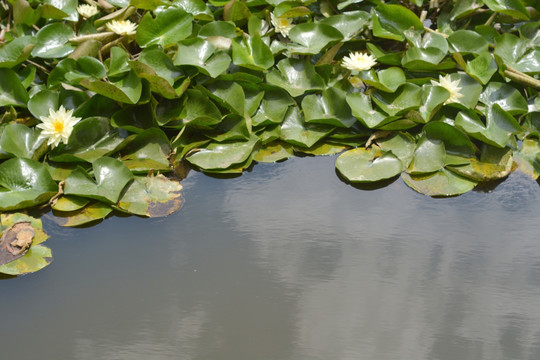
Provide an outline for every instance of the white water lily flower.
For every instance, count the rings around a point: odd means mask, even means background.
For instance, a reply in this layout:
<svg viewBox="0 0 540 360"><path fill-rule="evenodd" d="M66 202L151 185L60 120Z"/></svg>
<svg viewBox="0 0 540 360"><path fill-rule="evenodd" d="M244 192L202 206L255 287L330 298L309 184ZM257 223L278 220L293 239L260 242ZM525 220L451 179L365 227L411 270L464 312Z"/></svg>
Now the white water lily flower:
<svg viewBox="0 0 540 360"><path fill-rule="evenodd" d="M355 72L358 72L371 69L377 63L372 55L359 52L354 52L343 58L342 65L345 68Z"/></svg>
<svg viewBox="0 0 540 360"><path fill-rule="evenodd" d="M458 85L460 85L460 79L452 81L449 74L444 76L439 75L439 82L434 81L436 80L431 80L432 85L444 87L450 94L450 97L446 100L444 104L460 102L458 100L465 96L460 91L462 88Z"/></svg>
<svg viewBox="0 0 540 360"><path fill-rule="evenodd" d="M136 33L136 29L138 25L128 20L112 20L106 24L107 29L119 35L133 35Z"/></svg>
<svg viewBox="0 0 540 360"><path fill-rule="evenodd" d="M58 146L61 141L66 144L73 129L73 126L81 120L81 118L75 117L72 116L73 110L67 110L62 106L60 106L59 110L54 112L53 108L49 110L49 116L40 116L42 123L35 126L43 130L37 139L48 139L47 145L52 145L52 148Z"/></svg>
<svg viewBox="0 0 540 360"><path fill-rule="evenodd" d="M271 22L277 32L281 33L284 36L288 36L290 30L294 25L291 18L280 17L276 17L272 12L271 15Z"/></svg>
<svg viewBox="0 0 540 360"><path fill-rule="evenodd" d="M97 6L86 4L82 4L77 7L77 12L84 18L89 18L99 13L99 10Z"/></svg>

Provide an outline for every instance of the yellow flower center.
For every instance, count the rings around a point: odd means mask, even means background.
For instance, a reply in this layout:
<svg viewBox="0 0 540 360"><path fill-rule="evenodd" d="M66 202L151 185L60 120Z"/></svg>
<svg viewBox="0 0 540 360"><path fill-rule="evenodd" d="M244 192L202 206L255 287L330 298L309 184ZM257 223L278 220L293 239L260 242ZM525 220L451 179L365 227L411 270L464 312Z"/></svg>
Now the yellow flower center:
<svg viewBox="0 0 540 360"><path fill-rule="evenodd" d="M60 133L63 131L64 127L64 123L61 121L55 121L53 125L55 132Z"/></svg>

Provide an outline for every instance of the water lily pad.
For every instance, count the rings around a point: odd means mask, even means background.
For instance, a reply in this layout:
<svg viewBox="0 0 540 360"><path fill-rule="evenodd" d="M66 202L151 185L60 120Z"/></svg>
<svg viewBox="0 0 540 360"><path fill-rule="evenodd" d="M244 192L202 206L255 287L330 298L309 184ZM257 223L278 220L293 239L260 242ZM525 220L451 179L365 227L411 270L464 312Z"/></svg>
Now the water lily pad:
<svg viewBox="0 0 540 360"><path fill-rule="evenodd" d="M326 24L331 26L341 32L343 36L343 41L348 41L352 39L367 26L369 21L370 17L369 13L362 11L351 11L328 17L321 20L320 23Z"/></svg>
<svg viewBox="0 0 540 360"><path fill-rule="evenodd" d="M156 126L156 122L153 114L153 110L151 104L140 105L128 106L114 114L111 119L111 125L120 128L127 130L131 132L138 133Z"/></svg>
<svg viewBox="0 0 540 360"><path fill-rule="evenodd" d="M461 166L448 166L447 169L472 180L480 182L497 180L508 176L512 170L513 160L513 151L509 148L500 149L486 144L483 145L480 159L471 159L469 164Z"/></svg>
<svg viewBox="0 0 540 360"><path fill-rule="evenodd" d="M413 174L402 173L402 178L407 185L417 192L434 197L444 197L460 195L473 189L477 184L477 182L458 175L444 168L434 173L411 175Z"/></svg>
<svg viewBox="0 0 540 360"><path fill-rule="evenodd" d="M280 61L277 65L277 69L273 69L267 74L266 78L267 82L286 90L291 96L295 97L303 94L307 91L314 90L322 90L325 86L323 78L315 71L315 67L308 61L287 58Z"/></svg>
<svg viewBox="0 0 540 360"><path fill-rule="evenodd" d="M400 115L405 113L408 111L419 108L422 100L422 88L411 83L406 83L395 92L394 93L376 92L372 92L372 98L378 106L390 116Z"/></svg>
<svg viewBox="0 0 540 360"><path fill-rule="evenodd" d="M413 158L407 171L412 174L430 173L438 171L446 165L446 154L445 145L443 141L436 139L430 139L424 134L418 142L417 146L414 152Z"/></svg>
<svg viewBox="0 0 540 360"><path fill-rule="evenodd" d="M377 128L396 120L400 117L389 117L377 108L373 109L370 96L362 93L352 93L347 95L346 99L352 111L352 114L365 126L369 128Z"/></svg>
<svg viewBox="0 0 540 360"><path fill-rule="evenodd" d="M494 11L503 14L511 16L517 19L524 20L529 20L529 14L527 10L522 2L518 0L483 0L484 4Z"/></svg>
<svg viewBox="0 0 540 360"><path fill-rule="evenodd" d="M518 164L519 170L528 175L532 178L536 180L540 175L540 161L539 157L540 151L540 144L538 140L531 138L527 138L529 139L524 139L522 143L518 152L513 154L515 155L514 159Z"/></svg>
<svg viewBox="0 0 540 360"><path fill-rule="evenodd" d="M56 184L52 179L45 166L38 162L28 159L15 158L4 161L0 166L0 211L7 211L21 209L41 204L47 201L57 192L58 188Z"/></svg>
<svg viewBox="0 0 540 360"><path fill-rule="evenodd" d="M289 45L289 49L292 53L305 54L318 54L327 46L343 39L343 34L335 28L331 26L321 22L316 23L312 22L298 24L292 28L289 33L289 37L294 44Z"/></svg>
<svg viewBox="0 0 540 360"><path fill-rule="evenodd" d="M111 213L113 209L109 206L100 202L96 202L98 203L93 203L81 209L75 211L63 212L54 211L54 219L57 224L64 227L73 227L85 225L91 223L102 220L106 217Z"/></svg>
<svg viewBox="0 0 540 360"><path fill-rule="evenodd" d="M133 70L131 70L123 77L116 81L107 82L98 80L84 79L79 83L94 92L123 103L136 104L141 97L142 91L142 85L141 80Z"/></svg>
<svg viewBox="0 0 540 360"><path fill-rule="evenodd" d="M214 78L225 72L228 68L231 62L231 59L227 53L219 51L217 53L215 48L211 43L200 38L194 38L180 42L177 54L174 60L174 65L191 65L197 67L201 72Z"/></svg>
<svg viewBox="0 0 540 360"><path fill-rule="evenodd" d="M205 148L187 156L186 159L192 164L204 170L225 170L236 164L240 164L247 160L251 155L259 140L258 136L252 135L249 140L245 142L225 143L212 143Z"/></svg>
<svg viewBox="0 0 540 360"><path fill-rule="evenodd" d="M160 45L164 47L184 39L191 35L193 16L179 8L171 7L156 14L155 18L148 12L142 18L137 29L136 38L137 43L143 48L153 45Z"/></svg>
<svg viewBox="0 0 540 360"><path fill-rule="evenodd" d="M520 114L528 112L528 106L527 102L520 92L514 87L504 83L496 82L491 82L486 87L480 96L479 101L483 103L487 106L491 106L493 104L497 104L505 111L512 115Z"/></svg>
<svg viewBox="0 0 540 360"><path fill-rule="evenodd" d="M294 145L309 148L313 146L318 141L330 133L335 128L326 126L311 124L306 124L303 119L300 112L297 107L291 106L286 114L281 127L281 139Z"/></svg>
<svg viewBox="0 0 540 360"><path fill-rule="evenodd" d="M38 141L39 132L34 128L29 128L26 126L21 124L13 123L6 126L0 136L0 151L7 153L15 157L38 160L39 158L46 150L41 147L44 142L44 138Z"/></svg>
<svg viewBox="0 0 540 360"><path fill-rule="evenodd" d="M54 161L61 162L92 162L115 151L120 144L124 141L123 137L119 135L118 130L111 128L109 123L109 119L102 117L93 117L82 120L76 124L70 137L67 145L55 148L50 153L49 158Z"/></svg>
<svg viewBox="0 0 540 360"><path fill-rule="evenodd" d="M443 142L445 146L445 151L450 154L465 157L473 157L475 153L475 147L465 132L447 123L441 122L430 122L424 126L423 130L429 140L439 140Z"/></svg>
<svg viewBox="0 0 540 360"><path fill-rule="evenodd" d="M182 186L177 180L170 179L160 174L156 176L135 177L134 181L129 185L118 203L119 208L130 213L142 216L153 217L164 217L169 215L180 209L183 204Z"/></svg>
<svg viewBox="0 0 540 360"><path fill-rule="evenodd" d="M282 121L289 107L295 104L294 100L290 96L286 91L278 88L274 88L265 91L263 99L262 99L258 110L252 118L252 122L253 126L264 126L272 124L280 124Z"/></svg>
<svg viewBox="0 0 540 360"><path fill-rule="evenodd" d="M521 129L519 125L512 115L502 109L499 105L495 103L487 109L486 120L486 126L482 121L475 113L462 111L457 116L455 120L455 124L469 135L475 138L494 146L501 148L505 147L512 135Z"/></svg>
<svg viewBox="0 0 540 360"><path fill-rule="evenodd" d="M220 112L216 105L210 100L206 94L201 91L189 88L180 100L161 101L156 108L156 119L159 125L174 126L182 127L186 125L193 127L210 128L221 122L222 117Z"/></svg>
<svg viewBox="0 0 540 360"><path fill-rule="evenodd" d="M44 268L52 262L52 253L50 249L42 245L33 245L23 257L11 262L0 266L0 273L11 275L20 275L35 272Z"/></svg>
<svg viewBox="0 0 540 360"><path fill-rule="evenodd" d="M336 168L346 179L352 182L358 182L362 183L379 181L391 178L401 173L402 169L402 163L395 155L390 152L384 152L379 149L373 148L368 149L362 148L357 148L345 152L338 157L336 161Z"/></svg>
<svg viewBox="0 0 540 360"><path fill-rule="evenodd" d="M332 87L323 91L321 95L306 95L302 101L302 107L304 114L306 123L317 123L339 127L350 128L357 120L352 114L349 106L347 105L345 92L336 88Z"/></svg>
<svg viewBox="0 0 540 360"><path fill-rule="evenodd" d="M108 157L102 157L92 162L95 180L81 167L76 168L68 177L65 181L64 193L67 195L75 195L98 200L110 204L117 202L124 187L133 179L133 175L129 169L119 160Z"/></svg>
<svg viewBox="0 0 540 360"><path fill-rule="evenodd" d="M419 108L418 111L424 122L428 122L441 107L444 103L450 96L450 94L445 88L438 86L433 86L428 84L422 85L422 104Z"/></svg>
<svg viewBox="0 0 540 360"><path fill-rule="evenodd" d="M476 32L469 30L458 30L453 33L448 37L448 41L450 45L451 52L458 52L463 54L472 53L477 54L481 54L487 51L489 44L481 35Z"/></svg>
<svg viewBox="0 0 540 360"><path fill-rule="evenodd" d="M0 107L12 105L15 106L25 107L28 100L28 95L26 90L23 86L20 80L17 75L13 70L4 68L0 68Z"/></svg>
<svg viewBox="0 0 540 360"><path fill-rule="evenodd" d="M404 132L396 132L390 136L375 140L380 149L385 152L390 152L396 156L402 163L404 169L409 167L411 161L412 161L415 149L416 149L416 143L411 135Z"/></svg>
<svg viewBox="0 0 540 360"><path fill-rule="evenodd" d="M88 199L71 195L62 196L51 206L53 210L61 211L66 212L70 212L79 210L86 206L91 201Z"/></svg>
<svg viewBox="0 0 540 360"><path fill-rule="evenodd" d="M488 83L492 76L497 72L498 68L495 60L491 54L487 51L480 54L477 57L470 61L467 61L466 66L466 73L484 85Z"/></svg>
<svg viewBox="0 0 540 360"><path fill-rule="evenodd" d="M75 34L72 28L66 24L60 23L58 22L49 24L40 29L36 35L37 42L31 53L34 56L48 59L53 58L61 58L70 54L75 48L75 46L69 43L69 39L75 36Z"/></svg>
<svg viewBox="0 0 540 360"><path fill-rule="evenodd" d="M228 110L236 114L244 115L245 105L245 94L243 89L238 83L227 81L217 81L204 87L199 85L198 89L207 94L214 101Z"/></svg>
<svg viewBox="0 0 540 360"><path fill-rule="evenodd" d="M168 138L163 131L157 128L152 128L139 133L121 152L122 155L121 160L132 172L147 172L151 170L160 171L168 171L172 170L169 163L169 155L171 151Z"/></svg>
<svg viewBox="0 0 540 360"><path fill-rule="evenodd" d="M374 70L363 72L360 75L364 83L368 85L376 88L386 92L394 92L402 85L406 82L406 78L404 73L402 69L397 67L391 67L375 72Z"/></svg>
<svg viewBox="0 0 540 360"><path fill-rule="evenodd" d="M274 65L274 58L270 48L266 45L258 34L256 34L246 39L246 37L240 41L232 41L232 56L234 64L254 70L266 70Z"/></svg>
<svg viewBox="0 0 540 360"><path fill-rule="evenodd" d="M294 154L292 145L280 141L276 141L265 145L255 154L254 159L259 162L267 163L271 163L280 161L292 158Z"/></svg>
<svg viewBox="0 0 540 360"><path fill-rule="evenodd" d="M195 19L199 20L210 21L215 20L211 10L208 7L205 1L201 0L175 0L174 5L184 10L184 11L193 15Z"/></svg>
<svg viewBox="0 0 540 360"><path fill-rule="evenodd" d="M1 47L0 48L0 68L12 68L26 60L29 56L37 41L36 37L30 36L23 36L14 39Z"/></svg>
<svg viewBox="0 0 540 360"><path fill-rule="evenodd" d="M410 10L400 5L391 5L381 4L376 7L373 17L373 35L378 37L402 41L404 40L404 31L408 30L412 28L415 30L423 30L424 26L418 17Z"/></svg>
<svg viewBox="0 0 540 360"><path fill-rule="evenodd" d="M223 119L215 128L209 131L205 131L204 135L210 138L215 141L220 142L245 141L250 139L251 134L251 130L245 117L239 115L233 114L227 114Z"/></svg>

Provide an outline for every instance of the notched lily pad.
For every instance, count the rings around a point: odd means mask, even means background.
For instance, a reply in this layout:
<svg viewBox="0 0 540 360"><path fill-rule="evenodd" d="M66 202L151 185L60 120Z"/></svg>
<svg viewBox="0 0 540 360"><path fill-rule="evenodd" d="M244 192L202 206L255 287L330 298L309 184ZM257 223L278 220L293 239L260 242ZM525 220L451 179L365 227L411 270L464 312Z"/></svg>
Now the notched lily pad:
<svg viewBox="0 0 540 360"><path fill-rule="evenodd" d="M402 170L402 163L395 155L390 152L384 152L379 149L373 148L368 149L362 148L357 148L348 151L340 155L336 161L336 168L345 178L352 182L362 182L360 183L372 182L389 179L399 174Z"/></svg>
<svg viewBox="0 0 540 360"><path fill-rule="evenodd" d="M165 217L175 212L181 208L184 202L182 190L183 188L178 180L170 179L160 174L156 176L135 177L134 181L128 186L126 191L118 203L118 207L123 210L136 215L151 217Z"/></svg>
<svg viewBox="0 0 540 360"><path fill-rule="evenodd" d="M54 216L55 215L54 219L57 224L64 227L72 227L85 225L91 223L102 220L112 212L112 208L105 204L100 202L96 202L76 211L66 212L53 211Z"/></svg>
<svg viewBox="0 0 540 360"><path fill-rule="evenodd" d="M3 232L0 241L0 265L6 264L19 258L25 255L32 244L35 232L29 221L21 221L23 222L18 222L12 225Z"/></svg>
<svg viewBox="0 0 540 360"><path fill-rule="evenodd" d="M26 215L21 213L14 213L1 215L0 221L3 232L0 241L0 273L11 275L19 275L34 272L43 268L52 262L52 255L50 249L40 244L48 239L48 235L43 231L41 220Z"/></svg>
<svg viewBox="0 0 540 360"><path fill-rule="evenodd" d="M404 173L401 175L406 184L417 192L434 197L444 197L460 195L471 190L476 186L477 182L463 177L444 168L433 173L423 174L416 174L416 175Z"/></svg>

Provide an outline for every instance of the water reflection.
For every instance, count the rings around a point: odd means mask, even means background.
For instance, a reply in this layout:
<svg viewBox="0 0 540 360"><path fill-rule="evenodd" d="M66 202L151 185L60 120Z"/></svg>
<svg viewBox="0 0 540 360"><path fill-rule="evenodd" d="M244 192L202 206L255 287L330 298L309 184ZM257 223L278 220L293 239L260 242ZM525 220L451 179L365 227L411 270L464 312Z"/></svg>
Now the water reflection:
<svg viewBox="0 0 540 360"><path fill-rule="evenodd" d="M46 223L56 261L44 271L17 279L0 280L1 315L5 325L0 332L1 358L84 359L378 359L453 360L540 359L540 244L536 235L540 229L536 216L540 209L538 184L516 173L489 193L472 192L453 199L432 199L419 195L397 180L384 189L363 192L341 182L333 173L333 158L303 158L276 165L258 165L252 172L235 179L215 179L193 173L185 183L186 203L180 213L162 220L110 219L91 229L62 229ZM17 304L21 312L9 311L9 304Z"/></svg>

